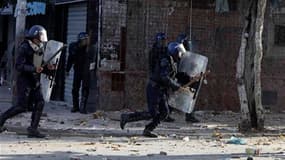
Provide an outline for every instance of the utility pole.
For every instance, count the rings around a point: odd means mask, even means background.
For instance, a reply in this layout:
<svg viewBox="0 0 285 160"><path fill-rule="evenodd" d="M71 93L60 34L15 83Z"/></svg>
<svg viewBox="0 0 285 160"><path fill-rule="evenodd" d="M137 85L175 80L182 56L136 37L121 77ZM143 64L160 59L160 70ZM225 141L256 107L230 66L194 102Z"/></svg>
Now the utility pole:
<svg viewBox="0 0 285 160"><path fill-rule="evenodd" d="M14 16L16 17L15 36L15 50L13 60L13 66L15 66L15 63L18 52L18 49L20 44L24 38L26 19L26 8L27 0L17 0L17 4ZM17 71L13 70L13 81L12 85L13 91L12 103L15 104L16 102L16 94L17 96L16 89L16 72Z"/></svg>

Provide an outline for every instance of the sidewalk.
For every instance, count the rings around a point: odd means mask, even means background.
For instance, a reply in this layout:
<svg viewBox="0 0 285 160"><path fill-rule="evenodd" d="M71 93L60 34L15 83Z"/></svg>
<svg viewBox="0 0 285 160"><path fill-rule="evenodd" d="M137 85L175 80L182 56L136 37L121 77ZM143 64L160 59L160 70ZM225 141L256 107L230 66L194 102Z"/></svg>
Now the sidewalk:
<svg viewBox="0 0 285 160"><path fill-rule="evenodd" d="M144 128L144 127L148 122L144 121L127 124L125 130L121 130L119 124L120 111L112 112L105 112L99 111L85 115L77 113L70 113L70 107L63 102L51 102L46 104L40 125L40 129L47 134L51 136L71 136L94 137L103 136L124 137L139 136ZM218 113L207 111L196 112L197 117L201 120L201 123L192 124L184 122L184 114L180 113L175 113L171 116L177 120L173 123L162 122L158 127L156 131L163 137L182 137L186 136L193 137L200 137L211 138L214 136L228 138L233 135L240 136L246 136L238 132L237 128L237 124L239 120L239 113L227 112ZM285 133L285 113L266 114L266 132L262 133L251 134L250 136L268 135L269 136L278 136ZM31 113L24 113L8 120L5 124L10 132L15 132L18 134L25 134L27 126L29 126ZM11 91L9 91L7 87L0 87L0 112L2 113L11 106Z"/></svg>

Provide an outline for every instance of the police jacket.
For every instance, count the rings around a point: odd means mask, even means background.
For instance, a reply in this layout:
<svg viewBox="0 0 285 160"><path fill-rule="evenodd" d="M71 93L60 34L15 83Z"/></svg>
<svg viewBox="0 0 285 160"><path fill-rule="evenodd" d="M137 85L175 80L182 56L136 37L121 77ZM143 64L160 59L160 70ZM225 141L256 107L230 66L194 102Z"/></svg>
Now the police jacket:
<svg viewBox="0 0 285 160"><path fill-rule="evenodd" d="M176 64L171 56L170 56L166 53L166 49L165 48L165 52L161 52L159 55L158 60L154 63L156 64L150 65L154 67L152 69L151 67L150 80L154 82L161 88L170 88L175 91L179 89L180 88L180 84L178 84L175 80L175 76L177 72L177 69Z"/></svg>
<svg viewBox="0 0 285 160"><path fill-rule="evenodd" d="M91 58L89 51L87 51L86 47L81 47L79 46L79 42L74 42L69 45L69 54L66 69L67 72L69 72L72 66L74 67L74 71L81 74L86 75L84 74L89 74L89 70L90 66Z"/></svg>
<svg viewBox="0 0 285 160"><path fill-rule="evenodd" d="M32 88L37 87L40 83L40 73L37 73L36 71L36 67L34 64L34 54L36 53L32 48L29 43L28 40L24 40L21 44L18 50L18 55L16 59L15 70L16 68L17 74L17 85L19 86ZM52 75L53 73L54 72L47 69L49 68L45 67L44 66L44 70L41 72L48 75ZM39 53L42 54L44 53Z"/></svg>

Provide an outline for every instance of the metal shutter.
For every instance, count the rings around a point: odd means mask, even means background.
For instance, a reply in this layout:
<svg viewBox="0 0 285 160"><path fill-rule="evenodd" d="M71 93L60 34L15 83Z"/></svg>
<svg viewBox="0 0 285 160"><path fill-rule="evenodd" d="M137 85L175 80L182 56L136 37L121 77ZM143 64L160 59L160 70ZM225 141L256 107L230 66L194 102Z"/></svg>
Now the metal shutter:
<svg viewBox="0 0 285 160"><path fill-rule="evenodd" d="M69 5L68 11L67 30L67 44L69 44L72 42L76 41L78 33L87 31L86 30L87 16L87 3L80 3L76 4L73 4ZM71 105L72 103L72 93L73 73L73 67L70 72L70 73L69 77L66 77L65 84L65 96L64 94L65 100L66 102ZM68 56L68 50L67 52L67 58Z"/></svg>

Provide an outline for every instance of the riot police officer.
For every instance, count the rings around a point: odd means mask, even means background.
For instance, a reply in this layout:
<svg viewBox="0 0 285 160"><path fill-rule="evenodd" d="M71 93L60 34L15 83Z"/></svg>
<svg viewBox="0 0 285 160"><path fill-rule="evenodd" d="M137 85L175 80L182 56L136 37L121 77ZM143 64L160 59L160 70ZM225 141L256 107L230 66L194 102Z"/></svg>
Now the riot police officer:
<svg viewBox="0 0 285 160"><path fill-rule="evenodd" d="M149 75L152 75L153 71L154 73L155 66L158 62L160 57L163 55L167 54L166 51L167 51L166 46L166 34L161 32L160 32L155 35L154 43L149 53ZM126 113L121 115L121 124L120 122L121 129L124 129L124 126L127 124L125 123L132 122L142 120L149 120L153 117L152 116L149 111L141 111L143 112Z"/></svg>
<svg viewBox="0 0 285 160"><path fill-rule="evenodd" d="M193 42L190 42L187 35L184 33L180 33L182 34L179 34L176 41L179 43L183 44L183 47L188 51L193 51ZM185 116L185 121L188 122L196 123L200 122L195 116L194 112L190 113L186 113ZM176 77L177 77L181 84L186 83L190 81L191 77L187 76L187 75L182 73L178 73ZM194 83L189 87L197 89L199 86L200 82L198 81Z"/></svg>
<svg viewBox="0 0 285 160"><path fill-rule="evenodd" d="M160 61L159 60L162 54L163 55L167 54L166 52L165 54L166 46L166 34L162 32L160 32L156 34L155 38L155 42L152 47L151 51L149 53L149 66L150 76L153 72L154 67L155 68L156 61ZM173 122L175 119L169 116L165 119L163 120L166 122ZM171 113L171 107L170 109L170 113Z"/></svg>
<svg viewBox="0 0 285 160"><path fill-rule="evenodd" d="M1 132L5 130L4 126L3 126L6 120L20 113L28 111L32 111L31 121L31 125L27 128L28 133L28 137L43 138L46 136L38 131L38 127L42 113L44 105L44 101L41 89L40 78L41 73L52 75L55 68L53 65L50 65L43 67L41 65L43 61L42 57L43 53L44 43L47 42L47 33L44 27L38 25L34 25L29 30L25 40L21 44L19 48L19 52L16 61L15 67L18 73L17 74L16 84L17 92L17 100L16 105L12 107L5 112L0 116L0 128Z"/></svg>
<svg viewBox="0 0 285 160"><path fill-rule="evenodd" d="M69 53L68 60L66 68L67 75L69 75L69 71L73 65L74 71L74 75L72 93L73 103L73 107L71 111L72 112L76 112L80 111L80 113L86 114L87 112L86 107L89 94L90 68L90 60L91 58L89 52L89 36L86 32L82 32L78 34L77 42L74 42L69 45ZM79 107L79 90L81 86L82 83L81 101Z"/></svg>
<svg viewBox="0 0 285 160"><path fill-rule="evenodd" d="M185 89L179 84L175 81L175 77L177 70L176 63L179 59L181 55L177 48L178 43L173 42L168 45L168 47L164 47L160 48L159 56L158 59L152 67L149 80L147 84L146 90L147 96L148 111L152 118L152 120L149 124L144 127L143 135L147 137L152 137L154 138L158 136L152 132L157 126L161 121L167 118L169 114L168 97L167 90L170 88L175 91L181 89ZM122 122L128 122L128 120L122 120L124 118L125 118L122 114L121 121ZM130 116L134 119L135 119L135 116ZM163 42L163 46L165 46L165 42ZM138 119L142 117L136 118Z"/></svg>

